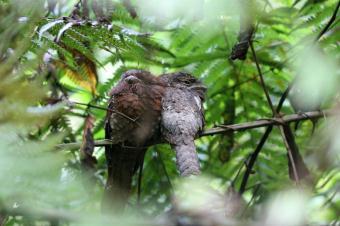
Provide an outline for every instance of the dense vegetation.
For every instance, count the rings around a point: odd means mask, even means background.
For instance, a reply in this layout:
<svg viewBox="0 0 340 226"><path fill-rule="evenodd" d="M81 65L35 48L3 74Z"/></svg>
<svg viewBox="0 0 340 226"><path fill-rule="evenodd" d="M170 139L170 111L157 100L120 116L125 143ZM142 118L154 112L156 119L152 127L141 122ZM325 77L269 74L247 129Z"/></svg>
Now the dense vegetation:
<svg viewBox="0 0 340 226"><path fill-rule="evenodd" d="M250 2L233 0L115 1L108 0L98 1L5 1L0 2L0 220L0 225L74 225L104 225L108 219L100 214L100 204L106 176L106 166L103 147L99 145L104 137L104 121L108 93L126 69L137 68L148 70L156 74L177 71L186 71L201 79L208 89L205 105L206 129L215 127L226 131L220 134L207 134L196 141L204 178L191 181L190 189L181 183L174 163L175 153L165 144L150 147L145 158L141 187L138 193L138 177L135 178L130 204L125 217L112 219L116 223L129 225L146 224L170 224L174 222L185 226L198 219L213 219L220 224L237 224L233 221L222 221L211 212L232 212L228 216L246 224L289 225L324 225L339 222L340 210L339 187L339 103L340 21L337 16L340 2L336 0L256 0ZM287 99L280 110L274 110L293 81L300 88L297 94L292 91L289 97L306 107L302 109L315 114L302 114L298 108L294 117L302 120L296 130L291 126L294 136L288 138L280 129L280 116L294 114L294 110ZM291 142L296 143L311 174L307 179L294 181L289 178L287 156ZM250 45L245 59L231 60L232 48L244 38ZM267 118L267 127L252 128L246 123ZM240 130L216 125L233 125L246 122L245 129ZM253 34L244 28L244 20L254 30ZM310 116L320 118L315 129ZM172 194L182 188L182 192L174 199ZM203 225L212 225L211 222L199 221ZM157 216L159 220L150 220L150 216ZM168 216L172 214L177 216L176 220ZM134 220L137 215L144 220ZM175 211L169 211L175 205Z"/></svg>

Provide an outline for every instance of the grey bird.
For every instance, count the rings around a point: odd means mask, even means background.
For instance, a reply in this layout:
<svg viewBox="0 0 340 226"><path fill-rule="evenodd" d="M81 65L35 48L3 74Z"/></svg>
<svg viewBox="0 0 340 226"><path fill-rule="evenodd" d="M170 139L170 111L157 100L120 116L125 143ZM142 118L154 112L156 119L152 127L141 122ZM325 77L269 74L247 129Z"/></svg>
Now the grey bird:
<svg viewBox="0 0 340 226"><path fill-rule="evenodd" d="M161 78L168 86L165 91L162 101L161 124L161 134L163 139L170 144L176 153L176 164L181 176L200 175L200 167L195 145L194 140L201 132L203 130L204 122L204 115L203 104L206 88L200 81L190 74L182 72L161 75Z"/></svg>

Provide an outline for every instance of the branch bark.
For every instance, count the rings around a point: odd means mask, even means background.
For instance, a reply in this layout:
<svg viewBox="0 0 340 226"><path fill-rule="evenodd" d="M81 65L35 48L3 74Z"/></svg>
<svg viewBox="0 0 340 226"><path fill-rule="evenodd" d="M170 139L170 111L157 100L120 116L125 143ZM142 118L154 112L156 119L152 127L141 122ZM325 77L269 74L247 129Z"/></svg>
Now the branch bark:
<svg viewBox="0 0 340 226"><path fill-rule="evenodd" d="M267 99L267 101L272 111L274 117L280 117L279 119L282 123L279 126L282 138L288 153L288 158L289 172L290 178L298 183L300 179L305 177L309 175L309 172L303 161L302 157L300 156L298 147L296 143L294 135L289 125L281 121L281 116L279 114L279 110L276 110L273 105L267 88L264 80L263 76L256 54L252 41L249 43L253 57L257 67L258 73L262 87ZM266 133L269 131L267 129ZM266 139L269 137L267 135ZM262 143L261 147L264 145ZM242 184L245 186L247 184ZM245 188L243 186L243 191ZM289 87L287 90L289 91Z"/></svg>
<svg viewBox="0 0 340 226"><path fill-rule="evenodd" d="M219 134L223 134L229 132L238 131L242 131L250 129L272 126L279 126L283 123L288 124L292 122L302 121L307 120L315 119L332 116L338 113L334 110L325 110L323 111L317 111L307 112L296 114L286 115L281 118L277 117L260 119L255 121L237 124L229 125L219 125L213 128L208 129L202 132L202 133L199 137L208 136ZM57 144L56 148L61 149L75 149L80 148L82 142L76 142L72 143ZM112 141L105 139L101 140L95 140L95 146L100 147L112 144Z"/></svg>

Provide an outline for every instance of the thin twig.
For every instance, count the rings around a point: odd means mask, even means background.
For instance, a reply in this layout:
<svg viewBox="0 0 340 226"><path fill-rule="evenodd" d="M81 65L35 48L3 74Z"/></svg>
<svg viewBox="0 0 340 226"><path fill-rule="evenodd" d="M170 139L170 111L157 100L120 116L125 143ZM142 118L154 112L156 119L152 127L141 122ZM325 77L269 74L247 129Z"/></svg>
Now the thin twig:
<svg viewBox="0 0 340 226"><path fill-rule="evenodd" d="M254 42L250 41L250 46L253 57L255 62L259 77L260 77L260 82L266 97L268 103L272 111L274 116L276 115L276 110L274 108L273 104L269 95L269 93L265 84L265 83L261 69L259 65L259 64L254 48L253 43Z"/></svg>
<svg viewBox="0 0 340 226"><path fill-rule="evenodd" d="M296 162L294 160L293 156L293 152L298 154L298 148L295 142L295 139L293 134L291 131L290 127L280 118L279 117L278 122L279 124L281 121L281 125L279 126L282 138L288 153L288 157L293 171L294 179L297 182L299 182L299 176L297 170ZM266 87L262 72L255 51L254 47L252 42L250 42L250 46L252 54L256 64L262 87L267 99L267 101L272 111L273 115L274 116L278 116L278 111L275 110L269 95L269 93ZM287 94L289 93L290 87L288 87L287 90ZM287 135L288 131L291 136ZM286 95L286 91L282 96ZM283 103L278 103L281 104Z"/></svg>
<svg viewBox="0 0 340 226"><path fill-rule="evenodd" d="M340 0L339 0L337 5L330 19L326 25L316 38L314 41L317 42L328 30L332 24L336 19L337 15L340 5Z"/></svg>
<svg viewBox="0 0 340 226"><path fill-rule="evenodd" d="M237 172L235 176L232 180L231 183L231 187L234 188L235 188L235 183L239 176L241 172L241 171L243 168L246 162L247 160L248 162L249 156L247 156L247 158L242 162L238 168Z"/></svg>
<svg viewBox="0 0 340 226"><path fill-rule="evenodd" d="M251 156L248 165L247 169L243 177L242 182L240 188L240 193L242 194L245 190L247 183L249 177L253 167L256 161L258 155L264 144L268 138L271 131L272 131L273 127L273 125L269 125L271 126L268 126L265 132L262 136L261 139L252 155ZM286 99L291 88L289 85L282 95L279 101L279 103L277 107L276 108L276 112L280 112L281 109L285 100Z"/></svg>
<svg viewBox="0 0 340 226"><path fill-rule="evenodd" d="M244 112L246 113L245 117L248 122L249 120L248 108L247 105L245 103L245 99L243 93L244 92L240 92L240 100L241 100L243 104ZM241 173L241 169L242 171L243 167L245 167L247 166L247 162L248 162L251 156L252 155L247 155L247 156L243 163L238 171L237 176L234 178L233 183L235 183ZM250 139L252 144L256 144L256 140L255 140L253 135L251 133L250 135ZM236 81L239 81L239 73L237 73L236 77ZM255 76L253 77L257 79L258 76Z"/></svg>
<svg viewBox="0 0 340 226"><path fill-rule="evenodd" d="M82 143L80 142L72 142L68 143L65 143L56 145L56 148L59 149L79 149ZM94 145L97 147L101 147L109 145L112 145L112 141L107 139L102 139L104 140L96 140Z"/></svg>
<svg viewBox="0 0 340 226"><path fill-rule="evenodd" d="M277 106L276 111L279 112L280 112L281 108L282 108L284 102L288 96L289 93L291 89L291 85L289 85L284 92L281 97Z"/></svg>
<svg viewBox="0 0 340 226"><path fill-rule="evenodd" d="M72 104L87 106L87 107L92 108L103 110L118 114L123 117L135 123L137 123L136 120L137 119L133 119L125 114L119 111L112 109L111 109L104 107L94 105L90 104L82 103L74 101L67 100L68 104L69 102L72 107Z"/></svg>
<svg viewBox="0 0 340 226"><path fill-rule="evenodd" d="M278 127L280 128L281 135L283 139L285 145L288 153L288 157L291 163L291 164L293 171L294 178L297 183L300 179L298 175L297 170L294 159L292 153L292 148L294 148L295 147L291 147L288 137L286 135L285 130L283 126ZM289 129L291 128L286 128L290 126L289 125L285 125L288 126L285 128ZM294 139L294 137L291 138ZM295 143L295 140L294 141Z"/></svg>
<svg viewBox="0 0 340 226"><path fill-rule="evenodd" d="M265 143L265 142L269 136L273 128L273 125L272 125L268 127L267 128L258 145L255 150L252 154L247 166L246 171L243 177L239 191L240 194L243 194L245 190L248 180L249 177L252 171L252 169L256 161L258 155Z"/></svg>
<svg viewBox="0 0 340 226"><path fill-rule="evenodd" d="M159 151L156 147L155 149L157 154L157 158L158 158L163 170L166 177L169 185L170 185L171 190L173 190L173 185L172 185L170 177L165 166L165 164Z"/></svg>
<svg viewBox="0 0 340 226"><path fill-rule="evenodd" d="M254 200L261 185L261 183L260 183L256 185L255 186L252 196L250 200L247 204L247 205L244 209L241 215L241 217L243 217L249 208L251 204Z"/></svg>
<svg viewBox="0 0 340 226"><path fill-rule="evenodd" d="M207 136L211 135L220 134L232 131L242 131L246 130L274 125L282 125L282 123L288 124L294 122L315 119L323 118L325 114L325 116L331 116L337 114L337 110L326 110L322 111L316 111L300 113L287 115L282 117L283 118L277 117L266 119L261 119L250 122L243 123L230 125L217 125L216 127L209 129L205 130L201 135L202 136Z"/></svg>

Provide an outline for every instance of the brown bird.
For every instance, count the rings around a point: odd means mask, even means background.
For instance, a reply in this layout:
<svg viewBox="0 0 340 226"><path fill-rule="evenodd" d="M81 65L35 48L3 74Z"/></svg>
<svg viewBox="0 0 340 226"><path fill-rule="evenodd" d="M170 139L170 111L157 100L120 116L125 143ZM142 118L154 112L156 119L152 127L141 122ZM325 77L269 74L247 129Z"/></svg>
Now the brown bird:
<svg viewBox="0 0 340 226"><path fill-rule="evenodd" d="M169 143L176 153L176 163L181 176L199 175L200 171L200 168L194 140L202 130L204 125L204 113L202 104L204 99L206 88L198 79L187 73L180 72L178 73L165 74L160 77L168 86L166 89L162 103L161 126L162 138Z"/></svg>
<svg viewBox="0 0 340 226"><path fill-rule="evenodd" d="M108 110L105 123L105 138L113 141L113 144L105 147L105 152L108 168L108 175L103 202L103 210L107 212L108 210L119 211L123 210L128 198L131 187L132 178L140 165L143 161L147 145L151 144L160 139L160 134L159 129L162 97L165 90L165 83L157 77L148 72L140 70L129 70L123 74L118 84L111 90Z"/></svg>

